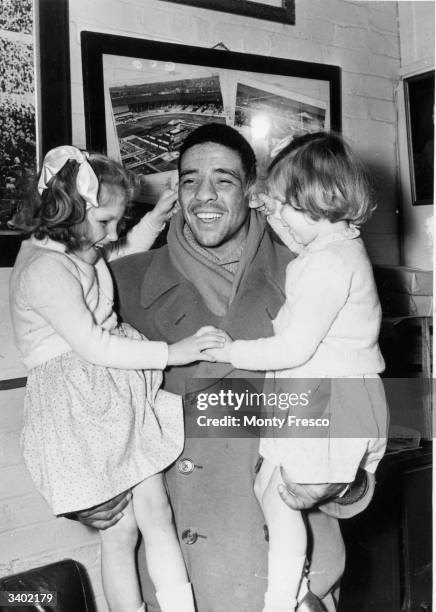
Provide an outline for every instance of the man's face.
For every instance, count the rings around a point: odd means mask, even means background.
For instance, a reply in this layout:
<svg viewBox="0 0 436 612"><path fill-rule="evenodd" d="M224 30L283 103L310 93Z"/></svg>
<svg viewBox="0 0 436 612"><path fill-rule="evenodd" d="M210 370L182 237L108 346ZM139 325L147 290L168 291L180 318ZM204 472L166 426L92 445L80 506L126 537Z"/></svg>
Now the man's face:
<svg viewBox="0 0 436 612"><path fill-rule="evenodd" d="M245 175L239 153L225 146L215 143L204 143L193 146L184 153L181 160L179 182L179 200L185 220L199 244L208 248L214 248L218 252L220 247L225 245L226 250L232 241L238 242L238 238L245 232L244 224L247 218L249 209L247 200L245 196Z"/></svg>

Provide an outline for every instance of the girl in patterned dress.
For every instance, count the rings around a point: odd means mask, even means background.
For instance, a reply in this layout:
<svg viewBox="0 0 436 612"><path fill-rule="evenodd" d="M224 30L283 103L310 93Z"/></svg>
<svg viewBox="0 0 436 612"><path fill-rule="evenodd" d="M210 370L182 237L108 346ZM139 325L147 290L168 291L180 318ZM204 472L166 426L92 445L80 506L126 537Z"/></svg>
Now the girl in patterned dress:
<svg viewBox="0 0 436 612"><path fill-rule="evenodd" d="M15 339L28 373L22 446L25 461L35 484L57 515L75 512L100 504L131 488L133 501L125 508L121 520L101 533L103 585L109 608L115 612L134 612L145 609L141 599L134 554L139 528L145 541L147 563L162 611L194 612L193 596L181 553L161 472L182 452L184 436L181 398L160 389L163 369L168 365L179 365L198 360L212 360L202 351L222 345L222 337L212 328L201 328L195 335L169 346L163 342L151 342L126 324L119 325L113 307L113 286L106 260L149 249L169 218L177 195L171 190L165 192L154 209L129 232L124 242L118 241L118 226L124 214L131 190L128 176L119 164L102 155L87 155L70 145L52 149L45 157L35 198L18 216L15 224L32 234L22 244L11 277L11 310Z"/></svg>

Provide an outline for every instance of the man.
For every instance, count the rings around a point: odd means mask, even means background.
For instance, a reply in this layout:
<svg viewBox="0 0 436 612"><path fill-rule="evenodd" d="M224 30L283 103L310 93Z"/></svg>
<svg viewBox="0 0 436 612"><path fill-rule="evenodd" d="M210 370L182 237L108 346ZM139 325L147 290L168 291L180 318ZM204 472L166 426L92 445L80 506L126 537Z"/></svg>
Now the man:
<svg viewBox="0 0 436 612"><path fill-rule="evenodd" d="M234 338L256 338L272 334L272 322L284 300L283 286L286 266L292 256L288 249L273 240L265 225L264 218L248 207L249 192L256 179L256 160L250 145L236 130L221 124L207 124L191 133L181 147L179 165L179 200L182 211L172 219L167 245L159 249L119 260L113 267L119 296L122 317L152 340L164 340L171 344L195 332L201 326L212 325L225 330ZM253 493L254 474L259 467L258 440L254 438L212 438L187 437L183 454L167 474L167 483L181 545L194 590L199 612L253 612L261 610L267 585L267 535L262 514ZM311 564L310 583L312 591L322 599L326 610L335 610L334 590L343 572L345 555L337 520L318 510L308 512ZM194 365L167 369L164 389L182 394L192 379L220 379L230 374L230 365L201 362ZM344 487L340 485L306 486L286 482L289 488L280 493L284 502L296 509L308 508L339 493ZM82 522L104 529L117 521L128 498L123 495L100 507L80 514ZM320 609L309 593L299 607L301 612ZM145 584L145 598L151 611L157 611L150 584ZM356 514L357 510L344 511L344 515Z"/></svg>

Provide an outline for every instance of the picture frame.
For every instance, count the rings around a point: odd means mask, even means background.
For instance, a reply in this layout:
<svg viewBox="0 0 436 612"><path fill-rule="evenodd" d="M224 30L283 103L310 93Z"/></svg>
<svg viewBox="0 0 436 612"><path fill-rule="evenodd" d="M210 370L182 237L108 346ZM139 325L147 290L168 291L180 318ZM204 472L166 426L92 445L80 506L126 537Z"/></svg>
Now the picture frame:
<svg viewBox="0 0 436 612"><path fill-rule="evenodd" d="M86 135L88 150L102 152L118 159L139 176L140 188L135 197L136 202L151 206L156 202L162 190L174 184L177 165L177 148L189 131L209 120L225 122L239 130L251 143L257 156L270 154L274 146L283 143L283 135L299 129L307 132L326 128L341 132L341 69L337 66L204 48L84 31L81 35ZM266 115L271 125L269 135L255 143L250 136L253 126L246 117L254 117L254 112ZM170 146L169 141L179 143ZM153 153L160 148L160 154Z"/></svg>
<svg viewBox="0 0 436 612"><path fill-rule="evenodd" d="M35 107L38 111L36 138L36 146L34 168L36 173L39 161L46 152L54 146L71 143L71 120L69 50L69 33L68 0L36 0L33 5L33 32L34 47L39 51L35 64L39 67L38 74L34 74L35 92ZM12 267L24 235L20 231L9 228L7 214L4 208L0 230L0 267ZM7 201L3 204L7 210Z"/></svg>
<svg viewBox="0 0 436 612"><path fill-rule="evenodd" d="M192 6L198 8L203 8L235 14L265 20L291 25L295 25L295 0L281 0L280 6L272 6L259 1L255 2L248 0L221 0L218 2L215 0L161 0L163 1Z"/></svg>
<svg viewBox="0 0 436 612"><path fill-rule="evenodd" d="M404 87L406 119L412 205L432 205L434 201L434 118L435 94L435 71L431 70L404 79Z"/></svg>

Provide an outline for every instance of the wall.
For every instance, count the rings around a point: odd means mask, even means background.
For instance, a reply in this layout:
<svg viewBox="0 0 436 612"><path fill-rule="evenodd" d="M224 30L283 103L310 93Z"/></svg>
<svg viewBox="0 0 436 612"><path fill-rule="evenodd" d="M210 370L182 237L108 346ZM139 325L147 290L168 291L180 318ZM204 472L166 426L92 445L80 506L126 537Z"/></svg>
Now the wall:
<svg viewBox="0 0 436 612"><path fill-rule="evenodd" d="M343 132L366 161L371 163L378 186L380 206L366 232L365 237L373 261L394 264L400 262L397 229L397 117L395 94L400 66L400 53L396 2L378 2L339 0L296 0L296 26L289 26L173 4L160 0L70 0L70 24L73 122L73 142L83 148L86 142L83 109L80 40L81 29L209 47L222 41L230 50L340 65L343 70ZM72 557L84 563L91 577L99 610L106 610L99 577L99 558L98 535L79 524L63 519L53 519L46 505L33 488L19 454L18 439L22 416L23 389L0 391L0 429L2 437L0 447L0 576L61 558ZM0 280L5 295L5 279Z"/></svg>
<svg viewBox="0 0 436 612"><path fill-rule="evenodd" d="M400 178L403 218L404 235L402 248L403 249L403 264L425 269L433 269L433 257L432 246L426 230L426 223L432 223L433 206L412 206L410 179L404 104L403 85L402 80L398 87L399 115L399 124L398 128L400 165ZM435 54L435 2L399 2L401 65L400 75L406 77L425 72L434 68Z"/></svg>
<svg viewBox="0 0 436 612"><path fill-rule="evenodd" d="M99 534L79 524L65 519L57 519L53 517L46 503L36 490L24 465L19 448L19 437L22 424L22 410L24 389L0 390L0 577L11 574L66 558L73 558L85 565L95 589L99 609L106 610L101 593L100 579Z"/></svg>

